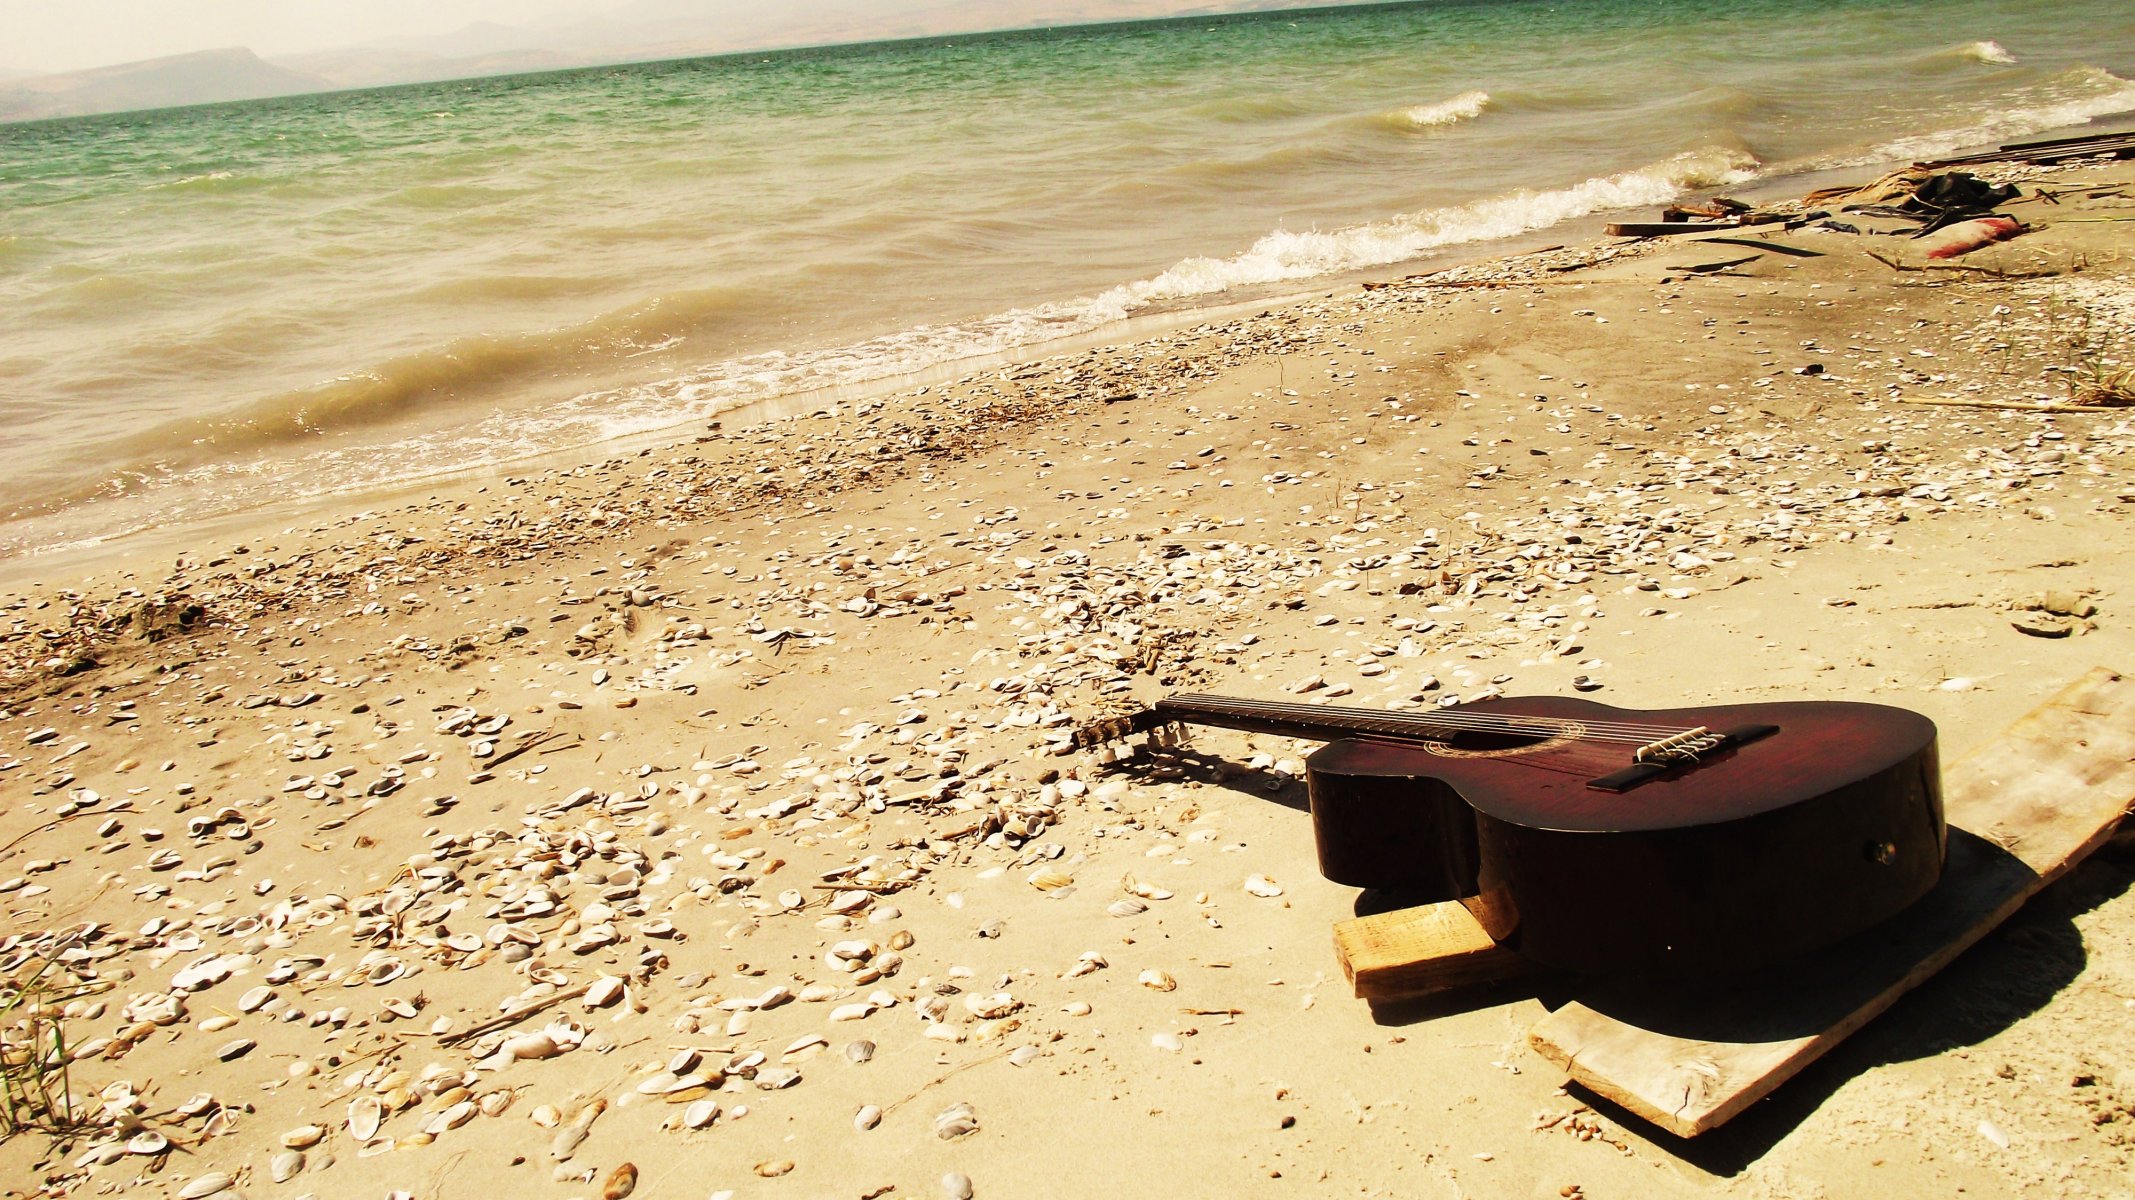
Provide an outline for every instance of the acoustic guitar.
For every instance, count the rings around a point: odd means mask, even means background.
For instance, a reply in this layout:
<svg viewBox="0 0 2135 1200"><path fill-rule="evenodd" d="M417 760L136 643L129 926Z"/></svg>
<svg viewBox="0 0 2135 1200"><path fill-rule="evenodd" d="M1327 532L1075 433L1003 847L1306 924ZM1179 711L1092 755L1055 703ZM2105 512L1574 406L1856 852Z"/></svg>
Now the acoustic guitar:
<svg viewBox="0 0 2135 1200"><path fill-rule="evenodd" d="M1178 694L1130 716L1098 722L1075 735L1078 744L1095 748L1121 736L1191 724L1329 741L1305 762L1321 873L1340 884L1393 891L1416 903L1460 899L1496 939L1541 964L1582 971L1745 968L1809 952L1882 921L1922 897L1941 877L1946 841L1934 724L1910 710L1862 703L1790 702L1636 712L1570 698L1505 698L1413 713Z"/></svg>

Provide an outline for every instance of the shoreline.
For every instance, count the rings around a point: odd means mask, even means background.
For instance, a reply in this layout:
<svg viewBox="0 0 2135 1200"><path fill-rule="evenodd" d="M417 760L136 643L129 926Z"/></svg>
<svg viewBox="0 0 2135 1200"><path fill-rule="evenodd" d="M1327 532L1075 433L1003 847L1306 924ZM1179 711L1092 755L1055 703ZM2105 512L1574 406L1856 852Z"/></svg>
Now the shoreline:
<svg viewBox="0 0 2135 1200"><path fill-rule="evenodd" d="M1224 292L1206 294L1189 304L1158 306L1109 325L1061 338L936 363L920 369L847 384L745 400L717 412L676 419L651 429L535 450L494 461L459 465L342 485L300 499L293 510L255 496L236 509L216 497L222 484L156 484L144 494L96 499L10 521L18 531L75 523L116 506L158 502L206 503L212 511L164 523L138 516L118 531L34 535L36 545L0 556L0 585L72 559L99 561L111 545L141 539L164 545L216 529L271 525L276 511L290 514L351 505L462 480L596 459L672 441L706 421L753 423L825 402L862 401L920 384L937 385L992 368L1023 365L1106 345L1127 343L1193 325L1218 322L1253 309L1279 308L1413 270L1445 271L1523 255L1542 247L1602 245L1605 239L1590 232L1611 217L1640 209L1606 209L1540 229L1437 248L1424 257L1258 287L1258 293L1241 298ZM1794 195L1824 181L1885 172L1907 164L1893 161L1871 167L1802 168L1766 174L1732 187L1689 189L1682 195L1729 194L1758 203ZM381 436L377 431L351 430L335 436L358 440L336 451L366 454L429 436L410 427ZM2122 125L2135 130L2135 119L2102 118L2048 133L2103 131ZM260 460L270 470L292 470L302 459L282 457ZM242 470L246 462L236 460L193 468ZM467 432L475 428L463 418L457 428Z"/></svg>
<svg viewBox="0 0 2135 1200"><path fill-rule="evenodd" d="M1077 725L1175 690L1411 708L1496 694L1572 694L1634 709L1813 696L1916 707L1939 724L1947 763L2091 666L2135 664L2125 579L2135 578L2135 411L2047 413L1981 406L2060 394L2090 332L2135 332L2135 268L2125 230L2135 163L2040 170L2072 190L2018 210L2043 228L1959 262L2042 278L1892 271L1859 252L1914 246L1807 229L1775 240L1816 250L1692 274L1715 251L1685 242L1579 247L1459 267L1463 288L1401 279L983 371L577 462L507 469L115 553L6 586L0 726L0 892L10 956L47 952L84 923L100 992L69 1015L77 1091L112 1104L125 1135L0 1144L9 1177L170 1195L219 1171L227 1191L438 1196L501 1185L559 1199L598 1194L628 1165L645 1194L932 1196L956 1173L980 1196L1171 1195L1184 1177L1231 1195L1705 1196L2096 1195L2127 1175L2135 1110L2135 866L2102 854L1715 1142L1683 1143L1573 1094L1524 1041L1555 993L1514 988L1419 1011L1375 1011L1350 996L1326 942L1359 897L1318 877L1293 738L1209 732L1197 756L1105 771L1056 752ZM533 1004L554 1005L503 1034L458 1036ZM144 1129L187 1151L124 1149Z"/></svg>

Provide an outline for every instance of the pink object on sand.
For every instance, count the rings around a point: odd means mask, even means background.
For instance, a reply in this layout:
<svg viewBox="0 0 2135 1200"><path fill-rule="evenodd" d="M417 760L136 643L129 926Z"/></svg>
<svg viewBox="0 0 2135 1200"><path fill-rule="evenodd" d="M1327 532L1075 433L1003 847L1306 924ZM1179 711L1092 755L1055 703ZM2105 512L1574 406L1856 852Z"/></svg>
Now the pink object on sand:
<svg viewBox="0 0 2135 1200"><path fill-rule="evenodd" d="M1945 238L1927 253L1927 257L1934 259L1945 259L1959 256L1986 245L2016 236L2025 230L2023 225L2013 218L1996 216L1970 220L1954 224L1941 231Z"/></svg>

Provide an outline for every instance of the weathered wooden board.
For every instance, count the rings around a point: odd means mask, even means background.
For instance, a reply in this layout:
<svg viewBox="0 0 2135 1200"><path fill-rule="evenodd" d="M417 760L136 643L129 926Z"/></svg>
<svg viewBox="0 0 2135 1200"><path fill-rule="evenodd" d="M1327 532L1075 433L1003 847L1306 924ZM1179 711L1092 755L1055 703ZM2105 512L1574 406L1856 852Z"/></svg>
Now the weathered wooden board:
<svg viewBox="0 0 2135 1200"><path fill-rule="evenodd" d="M1619 222L1606 224L1606 236L1617 237L1646 238L1739 230L1745 227L1742 221L1702 222Z"/></svg>
<svg viewBox="0 0 2135 1200"><path fill-rule="evenodd" d="M1773 972L1700 988L1628 980L1597 984L1580 1000L1549 1014L1530 1034L1531 1045L1582 1085L1681 1136L1695 1136L1727 1121L1761 1099L1947 964L2108 839L2135 797L2135 681L2101 668L2091 672L1945 772L1945 799L1952 832L1948 870L1937 890L1900 916L1813 958Z"/></svg>
<svg viewBox="0 0 2135 1200"><path fill-rule="evenodd" d="M1511 950L1496 943L1462 903L1453 901L1397 910L1338 922L1334 931L1337 956L1358 997L1375 1002L1409 998L1526 975L1535 969Z"/></svg>

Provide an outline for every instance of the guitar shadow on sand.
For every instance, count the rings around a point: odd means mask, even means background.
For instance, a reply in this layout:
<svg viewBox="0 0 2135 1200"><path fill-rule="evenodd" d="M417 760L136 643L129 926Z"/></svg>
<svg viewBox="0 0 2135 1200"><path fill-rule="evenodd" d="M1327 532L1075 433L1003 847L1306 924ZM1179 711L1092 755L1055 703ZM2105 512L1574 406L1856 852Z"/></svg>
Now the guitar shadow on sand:
<svg viewBox="0 0 2135 1200"><path fill-rule="evenodd" d="M1878 1067L1942 1055L1992 1039L2043 1008L2083 972L2088 959L2074 918L2125 892L2135 881L2135 854L2098 854L2032 899L1994 931L1762 1100L1726 1124L1694 1139L1679 1137L1575 1083L1571 1094L1656 1147L1714 1176L1734 1176L1751 1167L1853 1079ZM1717 985L1664 990L1648 986L1574 989L1567 996L1611 1017L1671 1036L1715 1042L1777 1041L1814 1035L1828 1028L1852 977L1895 949L1888 934L1876 928L1802 962ZM2029 870L1990 843L1952 829L1952 863L1968 870ZM1552 1009L1559 1002L1539 996Z"/></svg>

